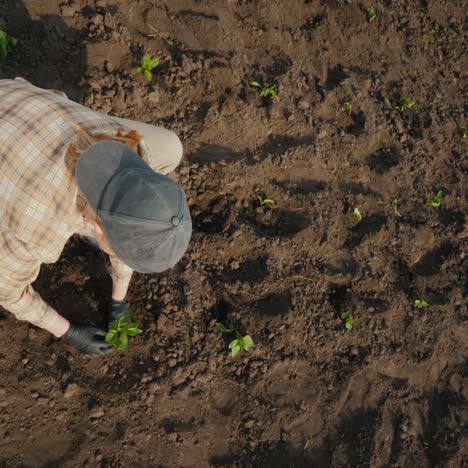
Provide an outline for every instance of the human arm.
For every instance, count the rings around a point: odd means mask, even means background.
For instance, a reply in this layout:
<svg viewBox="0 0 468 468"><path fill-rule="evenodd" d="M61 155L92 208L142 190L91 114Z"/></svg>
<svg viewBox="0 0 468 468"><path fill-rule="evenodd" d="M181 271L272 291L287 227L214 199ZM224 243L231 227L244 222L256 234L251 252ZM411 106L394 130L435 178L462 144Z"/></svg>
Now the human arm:
<svg viewBox="0 0 468 468"><path fill-rule="evenodd" d="M113 322L124 316L129 314L127 303L125 299L127 294L130 281L134 271L124 263L117 257L114 255L110 255L111 268L112 286L112 296L108 311L109 315L108 326L111 327Z"/></svg>
<svg viewBox="0 0 468 468"><path fill-rule="evenodd" d="M32 288L31 283L37 278L40 268L40 263L31 253L26 245L8 233L0 231L0 305L15 315L18 320L24 320L48 331L57 337L61 337L78 348L82 353L97 355L111 352L112 346L104 342L103 332L95 327L75 325L71 323L43 301L39 294Z"/></svg>
<svg viewBox="0 0 468 468"><path fill-rule="evenodd" d="M0 305L15 315L18 320L24 320L47 330L55 336L59 337L65 334L69 327L69 322L43 301L39 294L34 290L31 284L37 278L40 268L40 262L31 254L26 245L7 232L0 230Z"/></svg>

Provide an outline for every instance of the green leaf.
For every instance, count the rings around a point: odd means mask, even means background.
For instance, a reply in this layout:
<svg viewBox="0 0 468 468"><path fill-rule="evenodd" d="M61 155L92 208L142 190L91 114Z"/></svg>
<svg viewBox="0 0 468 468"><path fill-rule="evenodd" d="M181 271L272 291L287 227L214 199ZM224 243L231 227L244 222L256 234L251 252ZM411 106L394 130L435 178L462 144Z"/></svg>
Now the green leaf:
<svg viewBox="0 0 468 468"><path fill-rule="evenodd" d="M122 348L123 350L127 350L128 348L128 335L126 333L122 333L121 342Z"/></svg>
<svg viewBox="0 0 468 468"><path fill-rule="evenodd" d="M361 222L362 218L362 216L358 208L354 208L353 215L356 220L356 224L357 223Z"/></svg>
<svg viewBox="0 0 468 468"><path fill-rule="evenodd" d="M432 197L432 199L427 202L427 206L431 206L435 208L437 208L440 206L442 199L443 195L443 191L441 189L436 195Z"/></svg>
<svg viewBox="0 0 468 468"><path fill-rule="evenodd" d="M346 322L345 326L347 330L351 330L353 327L353 323L350 321L346 321Z"/></svg>
<svg viewBox="0 0 468 468"><path fill-rule="evenodd" d="M342 312L341 314L341 318L344 319L345 319L349 316L349 312Z"/></svg>
<svg viewBox="0 0 468 468"><path fill-rule="evenodd" d="M244 349L247 350L255 346L253 341L249 334L243 337Z"/></svg>
<svg viewBox="0 0 468 468"><path fill-rule="evenodd" d="M141 67L139 67L136 69L137 73L143 73L143 67L139 66Z"/></svg>
<svg viewBox="0 0 468 468"><path fill-rule="evenodd" d="M261 84L255 81L251 81L248 83L252 86L258 87L262 89L263 88Z"/></svg>
<svg viewBox="0 0 468 468"><path fill-rule="evenodd" d="M215 324L218 329L223 333L230 333L234 331L229 329L228 329L220 322L216 322Z"/></svg>
<svg viewBox="0 0 468 468"><path fill-rule="evenodd" d="M108 343L112 343L115 338L117 335L117 330L113 329L112 329L108 331L105 337L105 341Z"/></svg>
<svg viewBox="0 0 468 468"><path fill-rule="evenodd" d="M153 58L150 62L150 65L151 69L152 69L156 68L159 64L160 62L160 58L158 57Z"/></svg>
<svg viewBox="0 0 468 468"><path fill-rule="evenodd" d="M234 357L241 351L241 347L239 343L238 339L234 339L229 345L229 347L231 350L232 357Z"/></svg>
<svg viewBox="0 0 468 468"><path fill-rule="evenodd" d="M152 81L153 77L153 76L152 72L146 69L145 71L144 69L144 74L146 78L148 81Z"/></svg>

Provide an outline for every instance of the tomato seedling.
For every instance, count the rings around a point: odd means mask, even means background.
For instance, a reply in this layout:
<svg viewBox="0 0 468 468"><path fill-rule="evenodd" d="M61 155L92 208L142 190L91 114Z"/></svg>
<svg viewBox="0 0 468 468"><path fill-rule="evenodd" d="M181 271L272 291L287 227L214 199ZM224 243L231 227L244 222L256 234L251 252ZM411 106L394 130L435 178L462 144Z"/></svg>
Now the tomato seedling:
<svg viewBox="0 0 468 468"><path fill-rule="evenodd" d="M349 114L347 115L351 115L352 111L352 104L349 102L345 102L341 110L342 112L347 113Z"/></svg>
<svg viewBox="0 0 468 468"><path fill-rule="evenodd" d="M437 41L437 37L435 29L431 29L431 30L427 32L426 36L428 40L431 44L433 44Z"/></svg>
<svg viewBox="0 0 468 468"><path fill-rule="evenodd" d="M158 66L160 62L160 58L157 56L153 58L150 54L145 54L142 60L141 66L137 68L137 73L143 73L146 78L148 81L152 81L153 77L153 72L152 74L153 69L157 67Z"/></svg>
<svg viewBox="0 0 468 468"><path fill-rule="evenodd" d="M112 344L116 349L121 350L128 350L128 341L129 337L137 336L143 332L139 327L139 324L136 322L132 322L129 314L124 316L113 323L105 338L105 342Z"/></svg>
<svg viewBox="0 0 468 468"><path fill-rule="evenodd" d="M429 303L423 299L421 298L415 300L414 303L415 308L416 308L420 309L429 307Z"/></svg>
<svg viewBox="0 0 468 468"><path fill-rule="evenodd" d="M358 208L354 208L353 213L352 213L356 221L356 224L360 223L362 219L362 216Z"/></svg>
<svg viewBox="0 0 468 468"><path fill-rule="evenodd" d="M462 131L462 137L465 138L467 137L468 133L468 129L466 124L460 123L459 126Z"/></svg>
<svg viewBox="0 0 468 468"><path fill-rule="evenodd" d="M12 52L14 47L17 45L17 39L11 36L10 36L4 31L0 28L0 60L1 62L5 62L6 58L7 58L8 54Z"/></svg>
<svg viewBox="0 0 468 468"><path fill-rule="evenodd" d="M262 86L259 82L253 81L248 82L251 86L258 87L260 90L259 96L262 97L266 98L270 97L277 100L279 99L277 92L276 93L277 85L270 85L272 86L267 87Z"/></svg>
<svg viewBox="0 0 468 468"><path fill-rule="evenodd" d="M341 319L345 320L345 328L348 330L353 330L351 329L355 326L356 322L353 317L352 314L346 311L341 313Z"/></svg>
<svg viewBox="0 0 468 468"><path fill-rule="evenodd" d="M255 346L252 338L248 335L242 336L237 329L228 329L220 322L216 322L216 326L222 333L226 334L230 334L235 333L236 338L229 343L229 349L231 349L231 354L233 358L241 351L247 351Z"/></svg>
<svg viewBox="0 0 468 468"><path fill-rule="evenodd" d="M401 106L395 106L395 110L396 109L401 113L403 113L405 110L410 109L415 106L415 102L412 98L408 97L400 97L399 101L401 104Z"/></svg>
<svg viewBox="0 0 468 468"><path fill-rule="evenodd" d="M400 208L403 206L404 200L400 198L395 198L392 202L392 206L395 211L396 214L401 217L402 216L398 210Z"/></svg>
<svg viewBox="0 0 468 468"><path fill-rule="evenodd" d="M367 10L367 14L368 22L370 23L374 21L376 19L377 15L377 11L375 7L369 7Z"/></svg>
<svg viewBox="0 0 468 468"><path fill-rule="evenodd" d="M441 189L437 194L432 197L426 204L428 206L435 207L433 208L438 208L441 204L443 193L443 192Z"/></svg>
<svg viewBox="0 0 468 468"><path fill-rule="evenodd" d="M262 206L272 204L274 204L274 200L273 200L269 198L262 198L262 196L258 195L257 194L257 199L259 202L261 207Z"/></svg>

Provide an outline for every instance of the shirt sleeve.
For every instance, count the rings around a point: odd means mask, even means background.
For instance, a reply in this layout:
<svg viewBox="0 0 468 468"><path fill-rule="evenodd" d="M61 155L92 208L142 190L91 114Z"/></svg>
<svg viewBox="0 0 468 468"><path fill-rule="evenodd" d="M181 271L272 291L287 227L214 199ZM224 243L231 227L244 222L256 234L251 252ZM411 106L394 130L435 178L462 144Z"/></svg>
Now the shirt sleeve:
<svg viewBox="0 0 468 468"><path fill-rule="evenodd" d="M114 255L108 255L111 263L110 275L114 284L118 283L128 285L130 281L133 274L133 270L123 262L119 258Z"/></svg>
<svg viewBox="0 0 468 468"><path fill-rule="evenodd" d="M39 274L41 263L31 255L26 246L26 245L6 232L0 231L0 305L15 315L17 319L27 321L41 328L47 328L55 322L59 315L56 311L45 303L40 296L31 286Z"/></svg>

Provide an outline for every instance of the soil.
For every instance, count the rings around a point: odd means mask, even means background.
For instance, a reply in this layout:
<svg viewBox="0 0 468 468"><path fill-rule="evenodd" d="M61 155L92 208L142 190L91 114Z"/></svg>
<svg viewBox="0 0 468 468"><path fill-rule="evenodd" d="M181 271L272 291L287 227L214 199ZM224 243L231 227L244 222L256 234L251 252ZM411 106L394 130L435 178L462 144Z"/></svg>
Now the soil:
<svg viewBox="0 0 468 468"><path fill-rule="evenodd" d="M46 332L13 319L5 310L0 315L0 465L7 467L409 467L460 467L467 466L467 307L466 206L467 140L463 138L458 124L466 121L466 2L462 0L378 0L376 21L367 22L365 1L273 0L79 0L61 4L52 0L3 0L0 4L0 25L20 41L0 70L0 78L23 77L40 86L64 90L70 97L98 110L163 126L177 132L185 146L185 159L175 175L188 193L194 224L193 240L185 257L173 270L157 275L135 275L129 295L130 304L145 333L131 342L130 351L96 359L86 358ZM103 326L111 286L103 258L79 239L71 239L59 263L43 266L35 287L52 306L75 321ZM227 339L214 326L216 319L250 334L257 345L252 352L230 358ZM151 84L135 71L145 50L162 58ZM278 85L279 100L262 100L250 81ZM413 97L417 105L401 114L395 109L401 96ZM440 189L444 195L439 209L425 204ZM348 331L340 313L349 311L357 323ZM257 194L274 199L273 205L258 207ZM414 309L414 299L423 298L431 305L425 309ZM351 214L358 206L363 218L358 225ZM350 116L340 110L347 100L353 104ZM434 28L438 40L432 44L425 34ZM391 205L402 198L401 207Z"/></svg>

